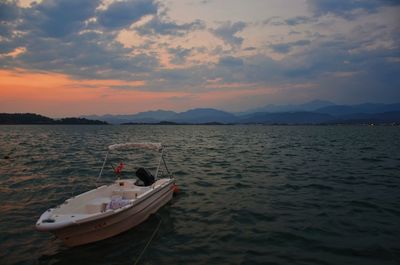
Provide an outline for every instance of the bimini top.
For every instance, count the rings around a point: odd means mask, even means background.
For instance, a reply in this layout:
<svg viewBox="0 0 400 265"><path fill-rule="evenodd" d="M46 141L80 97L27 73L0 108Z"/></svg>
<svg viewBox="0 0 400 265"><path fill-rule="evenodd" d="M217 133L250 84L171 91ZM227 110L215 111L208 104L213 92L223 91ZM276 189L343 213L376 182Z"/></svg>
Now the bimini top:
<svg viewBox="0 0 400 265"><path fill-rule="evenodd" d="M147 149L159 151L163 150L161 149L163 148L161 143L153 143L149 142L137 143L133 143L130 142L126 143L115 144L108 146L108 148L109 151L118 150L124 150L132 148Z"/></svg>

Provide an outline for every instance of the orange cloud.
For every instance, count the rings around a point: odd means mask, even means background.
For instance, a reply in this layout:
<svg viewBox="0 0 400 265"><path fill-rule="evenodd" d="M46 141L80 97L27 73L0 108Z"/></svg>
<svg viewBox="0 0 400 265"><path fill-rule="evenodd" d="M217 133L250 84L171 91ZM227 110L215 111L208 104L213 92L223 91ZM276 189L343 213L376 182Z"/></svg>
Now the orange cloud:
<svg viewBox="0 0 400 265"><path fill-rule="evenodd" d="M19 48L15 48L13 51L6 54L0 55L1 56L9 56L14 58L25 52L26 52L26 48L22 47L17 47Z"/></svg>

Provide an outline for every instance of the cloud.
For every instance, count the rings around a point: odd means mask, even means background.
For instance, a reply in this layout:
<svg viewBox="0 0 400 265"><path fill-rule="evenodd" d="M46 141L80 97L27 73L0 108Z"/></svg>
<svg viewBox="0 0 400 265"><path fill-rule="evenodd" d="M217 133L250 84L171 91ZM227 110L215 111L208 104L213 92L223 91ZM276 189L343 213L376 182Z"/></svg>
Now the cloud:
<svg viewBox="0 0 400 265"><path fill-rule="evenodd" d="M218 65L220 66L227 67L238 67L243 66L244 63L242 59L241 58L237 58L230 56L226 56L228 57L223 57L219 59Z"/></svg>
<svg viewBox="0 0 400 265"><path fill-rule="evenodd" d="M272 50L278 53L287 53L291 51L292 49L292 48L300 46L306 46L310 44L312 42L309 40L297 40L299 41L284 43L272 44L268 46L272 49Z"/></svg>
<svg viewBox="0 0 400 265"><path fill-rule="evenodd" d="M226 44L237 47L242 45L244 39L235 35L240 32L245 28L247 24L246 23L241 21L233 23L229 21L221 23L217 28L211 30L212 33L217 37L223 40Z"/></svg>
<svg viewBox="0 0 400 265"><path fill-rule="evenodd" d="M156 14L158 9L158 3L152 0L132 0L130 1L119 1L111 3L105 10L99 12L98 16L98 20L99 24L107 28L116 29L128 27L135 22L139 21L143 16L147 15Z"/></svg>
<svg viewBox="0 0 400 265"><path fill-rule="evenodd" d="M385 27L373 24L366 24L353 28L348 35L344 34L338 34L317 38L312 41L307 39L291 42L284 42L270 45L276 52L287 53L295 47L301 46L306 49L300 49L295 53L286 55L283 59L275 60L262 53L255 54L245 57L236 57L230 58L226 56L220 59L219 63L212 70L213 74L208 77L221 77L224 82L239 83L256 83L260 86L276 86L280 87L306 83L313 79L320 91L315 91L316 97L328 92L323 86L317 85L329 81L329 93L334 94L334 84L344 85L336 79L347 79L354 83L357 87L346 86L348 91L341 90L338 94L357 90L362 91L362 86L368 87L368 92L376 94L381 90L383 85L390 87L391 95L395 95L395 88L400 81L399 77L400 67L399 61L387 58L400 58L400 52L397 42L399 34L395 34ZM349 73L359 73L356 75L343 75L344 72ZM364 83L363 79L372 81L368 84ZM348 99L356 100L356 94ZM239 65L241 67L227 67L227 66ZM381 85L377 84L376 80L381 80Z"/></svg>
<svg viewBox="0 0 400 265"><path fill-rule="evenodd" d="M318 21L318 18L315 17L299 16L284 19L280 17L275 16L267 19L262 22L262 24L266 25L279 26L294 26L308 24L313 23Z"/></svg>
<svg viewBox="0 0 400 265"><path fill-rule="evenodd" d="M154 16L153 18L143 25L134 29L141 35L163 35L182 36L189 32L196 30L204 29L205 27L204 23L200 20L196 20L192 22L188 23L178 24L175 22L169 20L168 18L160 16Z"/></svg>
<svg viewBox="0 0 400 265"><path fill-rule="evenodd" d="M6 53L11 51L16 47L10 40L14 34L13 32L16 28L16 23L15 23L20 16L21 12L18 6L16 1L1 1L0 4L0 39L4 40L0 42L0 53L6 52Z"/></svg>
<svg viewBox="0 0 400 265"><path fill-rule="evenodd" d="M317 21L317 19L312 17L300 16L295 16L297 17L290 18L285 20L285 24L291 26L299 25L304 24L312 23Z"/></svg>
<svg viewBox="0 0 400 265"><path fill-rule="evenodd" d="M13 0L15 1L8 1L0 2L0 22L4 22L13 21L17 19L19 15L20 11L17 5L17 1Z"/></svg>
<svg viewBox="0 0 400 265"><path fill-rule="evenodd" d="M353 19L357 16L356 11L360 11L368 13L373 13L377 11L380 7L387 6L396 5L400 5L400 1L396 0L362 0L364 1L354 0L339 1L337 0L307 0L308 4L314 15L318 16L322 16L328 14L332 14L341 17L349 19Z"/></svg>
<svg viewBox="0 0 400 265"><path fill-rule="evenodd" d="M98 33L89 32L71 36L62 40L56 39L51 42L45 39L38 39L30 40L26 43L27 47L27 51L23 54L15 59L15 63L21 67L53 71L65 73L78 77L89 78L112 79L131 79L140 74L149 71L158 65L158 60L145 54L129 55L130 49L122 47L122 45L113 40L113 36L105 35ZM61 58L58 54L62 54Z"/></svg>
<svg viewBox="0 0 400 265"><path fill-rule="evenodd" d="M311 16L276 17L267 21L269 25L281 25L271 29L271 34L264 28L247 21L217 23L215 27L207 31L213 20L177 20L168 17L168 9L163 11L160 1L116 1L103 8L99 1L62 0L58 1L45 0L26 8L19 8L14 0L0 2L0 37L0 69L21 69L59 73L78 79L142 80L144 84L139 87L128 85L118 88L154 91L183 91L190 94L208 92L212 90L207 80L219 80L215 87L233 91L275 86L278 90L295 84L316 83L321 92L334 94L336 84L344 86L350 91L362 91L364 85L371 94L378 94L383 88L393 96L399 84L399 50L400 36L397 25L384 12L396 13L387 9L380 9L378 3L368 11L364 1L343 2L351 14L364 10L365 15L353 20L318 17L327 14L338 16L344 12L332 2L309 1L316 8ZM132 43L124 42L120 32L131 33ZM164 56L170 56L170 65L162 65ZM245 29L248 42L244 45L244 37L240 35ZM222 40L227 45L220 45L213 36ZM344 96L346 89L337 88ZM340 83L345 78L349 84ZM321 23L331 23L329 27ZM196 34L187 35L196 30ZM327 3L333 4L330 9ZM225 17L220 19L233 19Z"/></svg>
<svg viewBox="0 0 400 265"><path fill-rule="evenodd" d="M262 24L265 25L282 25L283 23L281 22L281 18L277 16L272 16L274 17L270 17L262 21Z"/></svg>
<svg viewBox="0 0 400 265"><path fill-rule="evenodd" d="M361 74L349 77L354 80L364 80L358 84L365 82L364 86L370 86L367 80L382 80L382 84L393 87L395 83L400 81L399 77L394 77L392 73L400 71L400 64L392 64L385 62L385 58L393 56L399 56L400 52L396 49L391 48L387 49L379 47L373 48L362 48L369 47L372 41L368 39L358 38L354 40L350 40L345 36L336 36L313 42L312 48L304 50L298 53L288 57L282 61L283 70L282 75L287 79L300 81L325 79L326 76L339 77L336 73L351 72L357 72ZM373 88L380 91L382 85ZM350 90L356 89L356 88L345 86ZM333 83L329 86L333 87ZM379 38L379 36L374 37Z"/></svg>
<svg viewBox="0 0 400 265"><path fill-rule="evenodd" d="M134 80L144 78L153 78L155 72L160 65L157 52L148 52L148 47L126 48L117 40L118 30L129 26L146 15L152 14L153 18L141 29L147 33L176 36L180 36L188 32L205 27L202 21L197 20L187 23L179 24L167 19L165 14L157 15L158 4L154 1L123 1L113 2L103 10L99 9L100 0L87 1L73 0L45 0L25 8L19 8L15 2L6 2L1 4L2 10L6 10L6 13L0 13L2 20L13 20L13 23L0 23L0 36L0 62L1 68L19 68L54 72L68 74L77 78ZM176 48L169 47L170 52L174 54L172 63L183 64L190 53L190 49L180 47ZM24 52L15 53L16 50Z"/></svg>
<svg viewBox="0 0 400 265"><path fill-rule="evenodd" d="M212 3L214 1L212 0L202 0L198 3L205 5L206 4Z"/></svg>
<svg viewBox="0 0 400 265"><path fill-rule="evenodd" d="M168 51L172 56L172 58L170 61L171 63L176 64L184 64L186 61L187 57L191 54L192 50L193 49L187 49L180 46L176 48L169 48Z"/></svg>
<svg viewBox="0 0 400 265"><path fill-rule="evenodd" d="M88 1L74 0L61 0L57 1L53 0L45 0L37 4L32 5L31 8L24 9L23 14L24 12L23 18L24 22L21 26L21 30L31 31L42 36L58 38L66 36L70 34L79 32L85 28L86 21L94 16L96 7L102 2L99 0Z"/></svg>
<svg viewBox="0 0 400 265"><path fill-rule="evenodd" d="M247 47L242 50L244 51L255 51L258 49L255 47Z"/></svg>
<svg viewBox="0 0 400 265"><path fill-rule="evenodd" d="M133 50L122 46L116 39L117 33L113 28L109 30L100 28L98 24L89 21L98 15L107 16L108 26L115 26L127 25L120 21L127 21L126 15L112 23L112 15L126 2L118 2L118 5L112 4L101 14L96 11L101 1L62 0L58 1L45 0L30 7L18 9L21 17L15 23L3 24L2 32L11 32L8 39L0 39L0 53L7 54L20 47L24 51L16 56L0 56L0 61L2 68L11 68L16 67L25 69L42 70L68 74L78 78L91 78L133 80L146 73L151 71L160 64L156 55L151 55L137 50L133 55ZM127 6L132 7L132 3L139 4L136 0ZM15 34L17 28L21 33Z"/></svg>

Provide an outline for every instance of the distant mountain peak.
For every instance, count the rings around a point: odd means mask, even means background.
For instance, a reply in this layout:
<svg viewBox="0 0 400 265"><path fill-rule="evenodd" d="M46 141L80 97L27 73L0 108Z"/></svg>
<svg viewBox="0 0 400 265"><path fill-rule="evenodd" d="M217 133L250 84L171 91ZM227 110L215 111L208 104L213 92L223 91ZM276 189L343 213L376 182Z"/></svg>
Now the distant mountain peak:
<svg viewBox="0 0 400 265"><path fill-rule="evenodd" d="M225 111L212 108L192 108L194 109L190 109L186 111L180 113L195 112L220 112L229 113Z"/></svg>

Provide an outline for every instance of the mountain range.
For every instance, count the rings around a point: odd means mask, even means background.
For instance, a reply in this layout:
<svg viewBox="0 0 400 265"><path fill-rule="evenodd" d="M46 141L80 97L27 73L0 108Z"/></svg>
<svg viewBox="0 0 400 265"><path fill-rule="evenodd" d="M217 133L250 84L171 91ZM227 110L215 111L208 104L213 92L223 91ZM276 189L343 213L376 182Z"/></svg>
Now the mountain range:
<svg viewBox="0 0 400 265"><path fill-rule="evenodd" d="M297 105L270 105L238 113L232 113L220 110L209 108L198 108L178 113L173 111L163 110L147 111L129 115L106 115L100 116L96 115L82 116L82 118L99 120L114 124L153 124L160 123L169 124L173 123L182 124L202 124L211 123L234 124L260 123L265 124L321 124L344 123L400 123L400 103L392 104L384 104L368 103L356 105L337 105L329 101L317 100Z"/></svg>

